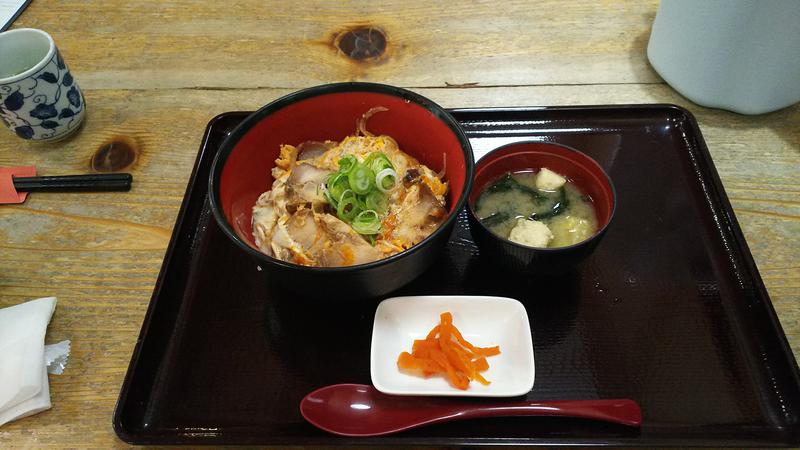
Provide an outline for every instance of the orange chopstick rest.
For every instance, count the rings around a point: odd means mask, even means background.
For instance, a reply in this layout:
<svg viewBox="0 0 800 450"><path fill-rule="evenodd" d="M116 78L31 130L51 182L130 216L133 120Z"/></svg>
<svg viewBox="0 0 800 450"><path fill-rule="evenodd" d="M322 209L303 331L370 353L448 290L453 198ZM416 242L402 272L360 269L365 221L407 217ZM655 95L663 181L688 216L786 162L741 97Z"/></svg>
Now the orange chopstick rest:
<svg viewBox="0 0 800 450"><path fill-rule="evenodd" d="M466 390L471 380L486 385L491 384L479 373L488 370L489 366L486 357L499 354L500 350L498 346L486 348L477 347L465 340L460 332L452 323L452 313L445 312L440 315L440 323L433 328L424 339L414 341L411 353L403 352L398 357L397 364L400 369L420 373L426 377L436 374L443 374L451 385L459 389Z"/></svg>
<svg viewBox="0 0 800 450"><path fill-rule="evenodd" d="M14 186L13 177L31 177L36 176L36 168L33 166L18 166L14 167L0 167L0 204L21 204L27 199L28 192L19 193Z"/></svg>

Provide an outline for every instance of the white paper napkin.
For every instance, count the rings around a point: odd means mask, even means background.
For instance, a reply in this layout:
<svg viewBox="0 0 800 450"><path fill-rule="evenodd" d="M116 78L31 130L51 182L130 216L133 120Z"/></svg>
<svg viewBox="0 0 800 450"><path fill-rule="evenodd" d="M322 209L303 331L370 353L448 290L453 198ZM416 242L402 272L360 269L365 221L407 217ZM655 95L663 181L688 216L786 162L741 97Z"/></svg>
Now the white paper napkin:
<svg viewBox="0 0 800 450"><path fill-rule="evenodd" d="M31 301L14 306L0 309L0 426L11 421L51 408L44 341L47 326L53 314L57 301L55 296ZM50 359L54 359L58 356L50 355ZM67 352L70 346L66 343Z"/></svg>
<svg viewBox="0 0 800 450"><path fill-rule="evenodd" d="M28 5L31 0L0 0L0 31L6 30Z"/></svg>

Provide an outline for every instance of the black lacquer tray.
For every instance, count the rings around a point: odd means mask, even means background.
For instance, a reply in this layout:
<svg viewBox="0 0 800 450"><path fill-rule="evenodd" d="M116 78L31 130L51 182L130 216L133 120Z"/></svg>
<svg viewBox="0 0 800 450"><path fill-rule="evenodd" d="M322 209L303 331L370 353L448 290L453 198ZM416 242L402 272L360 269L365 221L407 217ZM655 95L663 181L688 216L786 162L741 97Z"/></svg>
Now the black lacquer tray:
<svg viewBox="0 0 800 450"><path fill-rule="evenodd" d="M574 419L528 418L484 419L435 425L380 438L344 438L322 432L304 421L297 406L305 394L324 385L345 382L369 383L369 349L373 315L378 301L337 304L311 303L282 290L243 252L226 239L211 216L207 201L207 179L213 157L225 136L247 113L225 113L210 121L114 414L114 429L124 441L141 444L448 445L496 444L681 446L696 445L749 447L800 445L798 418L800 399L798 369L694 119L686 110L670 105L453 110L453 114L464 126L478 156L506 142L531 139L560 142L587 152L607 170L617 186L618 206L614 222L593 255L571 273L556 277L521 277L501 272L479 257L463 212L448 245L433 268L393 295L436 294L477 294L515 297L525 304L532 324L537 378L529 399L633 398L643 406L644 424L638 429Z"/></svg>

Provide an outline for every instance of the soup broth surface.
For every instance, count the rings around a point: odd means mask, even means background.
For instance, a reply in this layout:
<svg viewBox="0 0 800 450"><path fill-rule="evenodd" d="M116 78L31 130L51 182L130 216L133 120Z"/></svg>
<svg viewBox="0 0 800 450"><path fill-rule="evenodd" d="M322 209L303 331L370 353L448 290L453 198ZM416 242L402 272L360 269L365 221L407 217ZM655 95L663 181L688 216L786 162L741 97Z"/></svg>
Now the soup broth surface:
<svg viewBox="0 0 800 450"><path fill-rule="evenodd" d="M482 223L498 236L508 239L513 229L519 225L519 219L533 220L544 223L553 235L546 247L560 247L573 245L589 238L597 232L598 223L592 199L580 191L578 187L569 180L561 187L551 190L537 188L536 182L538 171L524 171L506 174L485 188L476 202L475 211Z"/></svg>

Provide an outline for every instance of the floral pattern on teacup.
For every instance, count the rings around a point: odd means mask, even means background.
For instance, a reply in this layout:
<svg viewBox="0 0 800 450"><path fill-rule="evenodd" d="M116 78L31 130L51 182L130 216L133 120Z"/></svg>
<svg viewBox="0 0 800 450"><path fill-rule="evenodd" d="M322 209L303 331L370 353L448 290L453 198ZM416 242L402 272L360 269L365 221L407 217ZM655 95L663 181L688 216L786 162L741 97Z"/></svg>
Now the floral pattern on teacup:
<svg viewBox="0 0 800 450"><path fill-rule="evenodd" d="M85 111L85 105L83 95L58 51L56 51L51 60L38 71L22 79L0 85L0 120L21 138L35 140L56 140L69 134L79 126L83 119Z"/></svg>

